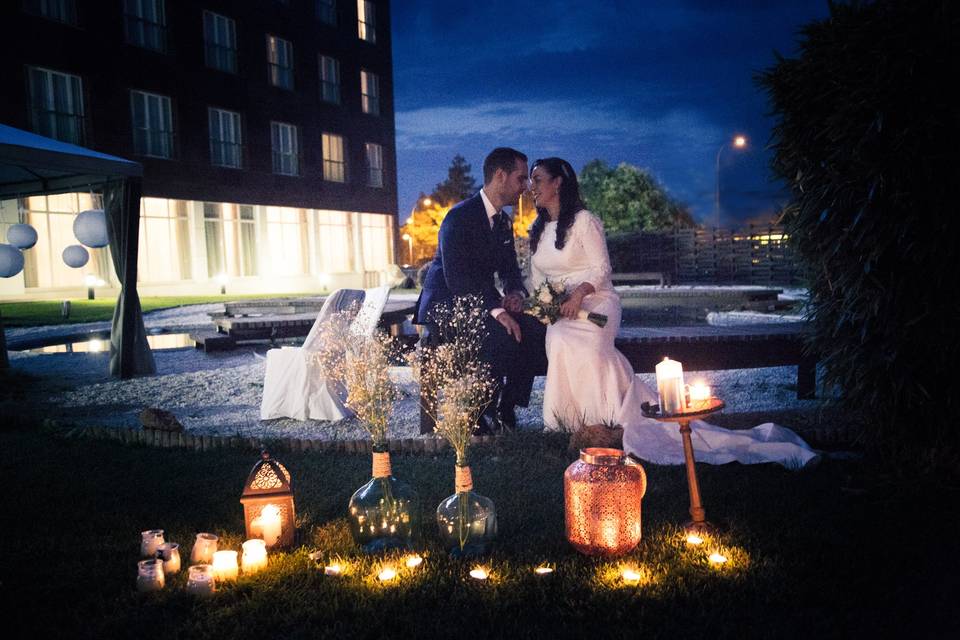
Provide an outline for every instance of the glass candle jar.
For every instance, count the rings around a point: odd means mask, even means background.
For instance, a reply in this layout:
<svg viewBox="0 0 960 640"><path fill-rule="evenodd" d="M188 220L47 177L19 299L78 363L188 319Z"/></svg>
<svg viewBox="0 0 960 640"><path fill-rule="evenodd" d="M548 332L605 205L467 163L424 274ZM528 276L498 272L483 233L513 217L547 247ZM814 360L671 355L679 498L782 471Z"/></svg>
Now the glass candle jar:
<svg viewBox="0 0 960 640"><path fill-rule="evenodd" d="M239 570L237 558L239 552L232 550L221 550L214 553L213 562L213 570L215 578L218 582L228 581L237 579Z"/></svg>
<svg viewBox="0 0 960 640"><path fill-rule="evenodd" d="M215 590L215 581L212 566L208 564L192 565L188 569L188 580L186 588L187 592L200 596L209 596L213 594Z"/></svg>
<svg viewBox="0 0 960 640"><path fill-rule="evenodd" d="M218 542L218 536L210 533L198 533L191 553L191 564L212 564L214 554L217 550Z"/></svg>
<svg viewBox="0 0 960 640"><path fill-rule="evenodd" d="M181 560L179 550L179 543L174 543L166 542L158 546L158 557L163 561L163 568L165 575L171 575L179 572L181 565Z"/></svg>
<svg viewBox="0 0 960 640"><path fill-rule="evenodd" d="M164 530L160 529L141 531L141 541L140 552L142 557L147 558L155 558L159 546L165 542L164 537Z"/></svg>
<svg viewBox="0 0 960 640"><path fill-rule="evenodd" d="M164 587L165 579L162 561L156 558L149 559L138 561L137 589L141 592L146 592L159 591Z"/></svg>
<svg viewBox="0 0 960 640"><path fill-rule="evenodd" d="M244 542L242 546L243 550L241 561L242 568L245 575L251 575L267 567L267 553L265 540L259 539L252 539Z"/></svg>

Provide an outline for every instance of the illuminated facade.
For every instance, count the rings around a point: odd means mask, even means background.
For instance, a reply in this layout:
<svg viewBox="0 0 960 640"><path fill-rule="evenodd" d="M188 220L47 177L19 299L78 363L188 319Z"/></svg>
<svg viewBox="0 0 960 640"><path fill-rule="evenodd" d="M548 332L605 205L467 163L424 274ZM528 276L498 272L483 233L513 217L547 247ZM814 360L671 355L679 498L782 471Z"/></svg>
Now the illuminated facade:
<svg viewBox="0 0 960 640"><path fill-rule="evenodd" d="M389 6L387 1L351 0L307 2L132 0L104 3L75 0L26 0L0 8L1 67L7 80L0 106L0 122L140 162L144 165L138 286L143 295L217 292L225 278L231 292L313 292L341 286L361 287L379 284L393 261L396 230L396 177ZM0 295L71 295L92 275L116 286L108 250L92 250L90 263L79 270L64 265L59 253L71 243L75 213L100 205L98 193L75 193L21 198L0 203L0 236L13 222L28 222L38 230L38 245L27 251L24 273L0 282Z"/></svg>

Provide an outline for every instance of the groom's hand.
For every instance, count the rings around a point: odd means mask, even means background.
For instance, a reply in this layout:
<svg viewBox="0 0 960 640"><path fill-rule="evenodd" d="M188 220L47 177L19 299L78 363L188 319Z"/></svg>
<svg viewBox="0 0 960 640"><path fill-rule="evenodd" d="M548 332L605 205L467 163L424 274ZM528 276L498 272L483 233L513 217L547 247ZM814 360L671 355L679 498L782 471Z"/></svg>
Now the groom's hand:
<svg viewBox="0 0 960 640"><path fill-rule="evenodd" d="M523 304L524 298L519 292L511 292L504 296L502 303L502 307L506 309L508 312L515 313L521 313L523 310Z"/></svg>
<svg viewBox="0 0 960 640"><path fill-rule="evenodd" d="M495 318L505 329L509 335L513 337L517 342L521 342L521 330L519 325L516 320L514 320L510 313L505 310L499 313Z"/></svg>

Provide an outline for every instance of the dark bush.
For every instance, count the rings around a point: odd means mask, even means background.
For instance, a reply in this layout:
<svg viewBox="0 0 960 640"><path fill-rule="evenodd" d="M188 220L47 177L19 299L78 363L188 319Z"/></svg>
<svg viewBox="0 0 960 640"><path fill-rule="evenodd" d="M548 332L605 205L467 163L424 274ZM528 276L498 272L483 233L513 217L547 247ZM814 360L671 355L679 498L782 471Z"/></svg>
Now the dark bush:
<svg viewBox="0 0 960 640"><path fill-rule="evenodd" d="M810 347L820 356L829 382L840 386L847 406L867 416L881 453L905 453L905 447L942 452L956 451L958 391L948 377L958 364L957 323L960 311L954 283L958 241L956 204L958 108L946 98L957 77L954 41L959 32L957 5L949 1L905 0L830 6L830 17L802 28L798 58L778 58L776 65L756 78L769 94L775 118L773 170L792 187L793 199L785 222L810 275L813 335Z"/></svg>

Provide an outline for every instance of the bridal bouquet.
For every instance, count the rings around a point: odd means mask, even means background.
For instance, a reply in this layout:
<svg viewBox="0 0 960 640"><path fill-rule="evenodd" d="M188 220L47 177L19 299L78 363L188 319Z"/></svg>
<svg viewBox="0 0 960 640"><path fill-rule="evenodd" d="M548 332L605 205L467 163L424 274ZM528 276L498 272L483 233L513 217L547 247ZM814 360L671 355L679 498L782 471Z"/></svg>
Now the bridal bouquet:
<svg viewBox="0 0 960 640"><path fill-rule="evenodd" d="M563 284L559 284L546 280L536 288L531 296L524 301L524 313L533 316L545 325L554 323L561 318L561 306L569 297ZM606 315L591 312L581 309L578 313L578 319L588 320L601 328L607 324L608 319Z"/></svg>

